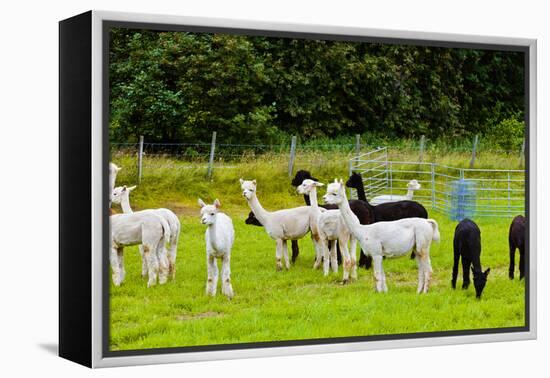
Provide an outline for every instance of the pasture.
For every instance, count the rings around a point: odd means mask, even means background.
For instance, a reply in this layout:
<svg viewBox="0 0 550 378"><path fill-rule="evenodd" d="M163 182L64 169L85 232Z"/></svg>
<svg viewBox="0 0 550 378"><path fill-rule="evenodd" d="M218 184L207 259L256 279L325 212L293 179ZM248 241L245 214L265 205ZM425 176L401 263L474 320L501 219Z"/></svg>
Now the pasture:
<svg viewBox="0 0 550 378"><path fill-rule="evenodd" d="M342 269L324 278L321 270L312 270L314 251L309 235L300 241L300 255L289 271L276 272L275 267L275 244L261 227L245 225L244 220L250 211L237 182L240 177L258 180L258 197L265 209L272 210L304 205L303 199L290 184L284 163L286 156L268 155L259 158L243 159L231 168L215 170L212 182L204 178L205 170L167 157L150 158L144 166L143 181L132 194L131 201L135 210L165 206L178 214L182 227L178 248L176 280L149 288L141 277L141 262L137 247L125 248L126 280L120 287L110 286L110 350L124 350L169 347L369 335L378 335L523 326L525 321L525 281L508 280L508 229L511 218L475 218L482 232L482 266L492 268L481 300L476 300L473 285L467 290L451 289L452 239L456 223L427 207L430 217L438 220L442 241L431 246L433 276L429 294L416 295L417 270L415 261L406 257L384 260L389 293L375 293L372 270L359 269L357 281L341 286ZM206 262L204 234L205 228L199 221L198 197L210 203L217 197L221 200L222 210L233 219L236 237L231 259L232 281L236 297L230 300L221 295L220 286L216 297L205 296ZM346 178L348 154L324 152L298 158L295 169L308 169L325 184L337 177ZM113 161L123 167L117 178L117 185L136 185L135 157L122 154L113 154ZM496 156L480 156L479 166L494 168L516 165L516 157ZM469 155L456 153L439 159L448 159L458 166L467 164ZM458 287L463 284L460 269Z"/></svg>

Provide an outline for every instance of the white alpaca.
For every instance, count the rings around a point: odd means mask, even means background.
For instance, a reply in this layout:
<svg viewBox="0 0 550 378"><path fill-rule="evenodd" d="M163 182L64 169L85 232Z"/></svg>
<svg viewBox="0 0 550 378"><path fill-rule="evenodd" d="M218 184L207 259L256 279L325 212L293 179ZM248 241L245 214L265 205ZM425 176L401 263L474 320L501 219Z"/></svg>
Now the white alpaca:
<svg viewBox="0 0 550 378"><path fill-rule="evenodd" d="M148 282L148 287L155 285L157 280L157 275L166 276L167 271L161 264L160 268L158 256L163 253L165 241L170 239L170 228L167 222L161 217L152 212L145 211L128 214L118 214L110 216L111 236L111 243L110 260L113 273L112 277L114 285L119 286L125 277L125 272L123 258L123 250L125 246L138 245L143 245L143 251L144 257L147 261L149 279Z"/></svg>
<svg viewBox="0 0 550 378"><path fill-rule="evenodd" d="M206 291L207 295L215 296L217 287L218 275L217 258L222 258L222 293L231 299L234 295L230 277L230 257L235 235L232 220L225 214L219 211L221 205L218 199L215 200L213 205L207 205L200 198L198 201L201 208L201 223L208 226L205 233L207 266L207 278Z"/></svg>
<svg viewBox="0 0 550 378"><path fill-rule="evenodd" d="M305 206L289 209L280 210L272 212L266 211L261 205L256 195L256 180L251 181L240 179L241 188L250 208L258 220L263 226L270 237L276 241L276 264L277 270L282 270L282 259L284 258L286 270L290 268L290 264L288 256L287 241L300 239L306 235L310 229L310 210L309 206Z"/></svg>
<svg viewBox="0 0 550 378"><path fill-rule="evenodd" d="M417 180L412 180L408 183L407 188L408 190L406 196L400 195L383 195L377 196L373 198L368 202L372 205L378 205L383 203L400 201L407 200L412 200L415 190L419 190L421 187Z"/></svg>
<svg viewBox="0 0 550 378"><path fill-rule="evenodd" d="M109 207L110 207L112 200L112 194L115 187L116 177L118 173L121 169L115 164L111 162L110 164L109 162L109 185L110 183L109 190L110 188L109 197Z"/></svg>
<svg viewBox="0 0 550 378"><path fill-rule="evenodd" d="M144 210L145 211L152 211L166 220L170 227L170 238L168 241L167 239L168 247L167 253L163 253L159 258L159 263L167 266L170 278L175 279L176 269L176 263L177 249L181 226L179 219L171 210L163 208L158 209ZM116 204L120 204L122 209L123 213L133 213L130 203L130 192L136 188L136 186L129 187L124 186L113 189L112 202ZM142 276L145 277L148 273L147 260L143 255L143 247L140 245L139 250L142 257ZM162 276L159 280L161 284L166 282L166 277Z"/></svg>
<svg viewBox="0 0 550 378"><path fill-rule="evenodd" d="M306 178L297 189L300 194L305 194L309 196L311 203L311 207L310 212L312 221L316 223L319 236L319 241L322 247L324 264L323 268L325 276L329 274L329 258L328 241L338 241L343 258L344 266L343 283L348 283L351 271L351 278L357 279L356 262L356 240L351 235L343 219L339 210L334 209L330 210L320 211L317 198L316 188L323 186L323 184ZM336 246L336 242L334 242L330 252L330 261L333 269L336 273L338 269ZM351 256L348 250L348 242L351 237Z"/></svg>
<svg viewBox="0 0 550 378"><path fill-rule="evenodd" d="M387 222L379 222L368 225L361 225L349 206L346 196L343 181L335 181L327 186L327 192L324 197L325 202L338 205L344 220L352 234L359 242L364 252L372 256L374 265L374 273L376 281L376 288L377 292L387 291L386 280L382 265L383 256L392 257L404 256L414 248L418 269L418 293L427 293L432 272L429 252L432 240L439 241L440 237L437 223L434 219L410 218Z"/></svg>

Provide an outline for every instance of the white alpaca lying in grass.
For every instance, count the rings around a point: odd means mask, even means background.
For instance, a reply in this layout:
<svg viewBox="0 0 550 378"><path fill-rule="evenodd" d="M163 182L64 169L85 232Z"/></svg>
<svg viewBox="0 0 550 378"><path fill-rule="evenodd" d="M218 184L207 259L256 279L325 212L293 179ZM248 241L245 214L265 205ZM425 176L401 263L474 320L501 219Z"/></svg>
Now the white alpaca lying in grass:
<svg viewBox="0 0 550 378"><path fill-rule="evenodd" d="M310 206L305 206L289 209L280 210L272 212L266 211L261 205L256 195L256 180L251 181L240 179L241 188L250 208L259 222L261 223L270 237L276 241L276 264L277 270L282 270L282 260L284 257L286 270L290 268L287 245L287 240L298 240L305 236L310 230Z"/></svg>
<svg viewBox="0 0 550 378"><path fill-rule="evenodd" d="M176 269L176 264L177 249L181 226L179 219L171 210L163 208L158 209L144 210L145 211L151 211L164 218L170 227L170 239L166 241L168 244L167 254L163 251L162 255L158 256L160 265L167 266L169 278L175 279ZM116 204L120 204L124 214L133 213L130 203L130 192L136 188L136 186L129 187L123 186L114 189L112 193L112 202ZM142 257L142 277L145 277L148 273L147 260L143 255L143 247L140 245L139 250ZM166 278L163 276L158 280L162 284L166 282Z"/></svg>
<svg viewBox="0 0 550 378"><path fill-rule="evenodd" d="M356 240L351 235L341 215L340 211L335 209L322 211L318 204L316 188L323 186L323 184L306 178L297 188L298 192L309 196L311 203L311 207L310 211L311 217L311 221L315 223L317 227L319 238L318 242L321 244L323 260L323 269L325 277L329 272L329 260L334 272L338 272L338 268L336 246L336 242L332 244L329 258L328 241L332 241L338 241L342 254L344 267L343 280L344 284L348 282L350 277L350 271L352 278L357 279L356 260ZM351 237L351 256L348 248L348 242Z"/></svg>
<svg viewBox="0 0 550 378"><path fill-rule="evenodd" d="M383 195L377 196L373 198L368 202L372 205L378 205L384 203L390 202L394 202L406 200L412 200L415 190L419 190L421 187L417 180L412 180L408 183L407 188L408 190L406 195Z"/></svg>
<svg viewBox="0 0 550 378"><path fill-rule="evenodd" d="M170 239L170 227L164 218L157 215L154 212L146 211L127 214L118 214L110 216L111 242L110 260L113 273L112 278L115 286L119 286L125 277L125 272L123 258L123 251L125 246L139 245L143 245L143 256L147 260L148 274L148 287L155 285L157 280L157 275L164 278L164 282L167 275L167 269L161 265L159 267L159 261L158 257L164 253L165 245L165 241Z"/></svg>
<svg viewBox="0 0 550 378"><path fill-rule="evenodd" d="M217 258L222 258L222 293L231 299L234 295L230 277L230 257L235 235L232 220L225 214L219 211L221 205L218 199L215 200L213 205L207 205L200 198L198 201L201 208L201 223L208 226L205 233L207 266L207 275L206 293L213 296L216 294L218 275Z"/></svg>
<svg viewBox="0 0 550 378"><path fill-rule="evenodd" d="M383 256L396 257L404 256L414 249L418 268L418 293L427 293L432 272L430 257L430 246L432 241L439 241L440 237L437 223L434 219L410 218L386 222L379 222L368 225L361 225L349 206L346 196L343 181L336 181L328 185L324 199L326 203L338 205L344 220L352 234L359 242L365 254L372 255L374 266L374 273L376 281L376 290L386 292L387 288L385 276L382 265Z"/></svg>

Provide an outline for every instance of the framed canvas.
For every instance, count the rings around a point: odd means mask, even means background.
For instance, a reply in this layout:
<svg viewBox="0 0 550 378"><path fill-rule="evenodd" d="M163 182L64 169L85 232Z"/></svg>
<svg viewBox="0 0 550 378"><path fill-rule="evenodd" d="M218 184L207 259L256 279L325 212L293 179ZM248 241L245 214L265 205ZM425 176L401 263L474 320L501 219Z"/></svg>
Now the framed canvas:
<svg viewBox="0 0 550 378"><path fill-rule="evenodd" d="M536 41L527 39L187 17L92 11L59 22L60 192L59 355L88 367L100 367L530 339L536 334Z"/></svg>

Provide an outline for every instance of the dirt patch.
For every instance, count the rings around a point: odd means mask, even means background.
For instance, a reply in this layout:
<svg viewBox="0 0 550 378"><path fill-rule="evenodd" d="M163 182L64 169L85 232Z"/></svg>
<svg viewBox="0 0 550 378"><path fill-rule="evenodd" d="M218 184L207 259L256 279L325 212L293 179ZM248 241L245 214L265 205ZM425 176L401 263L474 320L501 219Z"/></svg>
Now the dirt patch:
<svg viewBox="0 0 550 378"><path fill-rule="evenodd" d="M196 206L190 207L192 206L186 206L180 203L174 202L170 202L166 204L166 207L173 211L177 216L195 216L199 217L200 212L199 209L198 205Z"/></svg>
<svg viewBox="0 0 550 378"><path fill-rule="evenodd" d="M211 311L207 311L209 312L205 312L196 314L190 314L177 316L177 320L182 321L194 320L201 319L216 317L220 317L224 315L223 314L218 312Z"/></svg>

